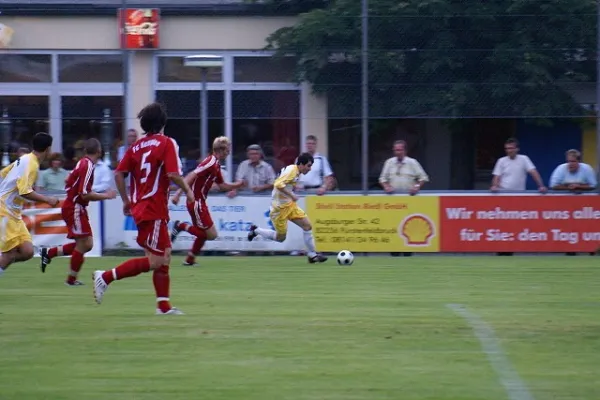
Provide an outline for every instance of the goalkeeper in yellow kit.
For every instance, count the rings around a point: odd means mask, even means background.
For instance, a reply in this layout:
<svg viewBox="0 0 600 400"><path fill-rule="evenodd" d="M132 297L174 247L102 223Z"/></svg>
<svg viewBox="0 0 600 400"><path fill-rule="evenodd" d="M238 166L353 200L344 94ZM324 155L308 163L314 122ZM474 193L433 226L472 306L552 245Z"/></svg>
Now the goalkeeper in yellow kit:
<svg viewBox="0 0 600 400"><path fill-rule="evenodd" d="M307 153L303 153L297 159L296 164L290 165L283 169L279 177L275 180L270 211L270 218L274 226L275 230L260 228L253 224L248 235L248 240L252 241L255 237L260 236L270 240L281 242L285 241L287 233L287 226L288 220L300 227L303 231L304 243L308 250L307 254L309 263L326 262L328 258L316 252L316 248L312 231L312 225L306 214L297 204L298 198L293 191L301 174L305 174L309 172L314 162L313 156Z"/></svg>

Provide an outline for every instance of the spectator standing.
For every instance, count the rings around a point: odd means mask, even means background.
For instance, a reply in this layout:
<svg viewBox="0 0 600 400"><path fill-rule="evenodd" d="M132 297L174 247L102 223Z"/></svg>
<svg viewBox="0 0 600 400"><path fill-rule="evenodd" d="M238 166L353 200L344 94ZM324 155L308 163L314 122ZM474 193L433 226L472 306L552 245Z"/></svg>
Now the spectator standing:
<svg viewBox="0 0 600 400"><path fill-rule="evenodd" d="M40 173L39 183L39 187L45 190L61 191L65 189L65 181L68 175L68 171L62 168L63 164L62 155L58 153L53 153L49 160L50 167Z"/></svg>
<svg viewBox="0 0 600 400"><path fill-rule="evenodd" d="M380 184L386 193L390 193L407 191L412 195L418 193L424 184L429 181L429 177L425 172L421 165L417 160L407 156L406 143L404 140L396 140L393 146L394 157L390 158L385 162L379 178Z"/></svg>
<svg viewBox="0 0 600 400"><path fill-rule="evenodd" d="M120 162L128 148L136 141L138 137L138 132L134 129L128 129L126 137L127 135L126 143L118 148L117 161L119 161Z"/></svg>
<svg viewBox="0 0 600 400"><path fill-rule="evenodd" d="M265 192L273 189L273 185L275 178L275 173L271 165L263 160L264 155L261 147L257 144L254 144L247 147L247 155L248 159L240 163L236 172L236 181L245 181L247 189L255 193ZM228 197L232 198L238 194L237 190L228 191Z"/></svg>
<svg viewBox="0 0 600 400"><path fill-rule="evenodd" d="M300 176L298 183L298 189L303 189L307 190L316 189L316 193L319 195L323 195L329 190L334 189L335 183L334 175L329 162L327 158L317 152L317 138L310 134L306 139L305 144L306 148L306 152L313 156L314 160L311 170L306 174Z"/></svg>
<svg viewBox="0 0 600 400"><path fill-rule="evenodd" d="M100 158L99 158L94 168L94 179L92 188L92 192L101 193L105 192L110 189L115 189L114 175L109 165Z"/></svg>
<svg viewBox="0 0 600 400"><path fill-rule="evenodd" d="M577 150L571 149L566 152L566 162L558 166L553 172L550 179L550 186L552 190L566 190L575 192L592 190L596 188L597 184L596 174L593 168L588 164L581 162L581 153Z"/></svg>
<svg viewBox="0 0 600 400"><path fill-rule="evenodd" d="M519 144L516 139L510 138L505 143L504 148L506 156L498 159L493 170L493 177L491 189L494 193L499 190L524 191L526 187L527 174L530 174L538 186L540 192L545 193L547 190L539 173L534 165L528 156L519 154Z"/></svg>

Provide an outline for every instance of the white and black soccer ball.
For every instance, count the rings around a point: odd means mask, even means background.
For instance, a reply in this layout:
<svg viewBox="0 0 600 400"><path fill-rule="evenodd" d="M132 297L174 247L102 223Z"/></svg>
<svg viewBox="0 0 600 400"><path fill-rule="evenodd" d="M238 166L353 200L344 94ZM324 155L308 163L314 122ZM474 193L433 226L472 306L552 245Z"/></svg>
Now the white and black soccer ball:
<svg viewBox="0 0 600 400"><path fill-rule="evenodd" d="M337 257L337 261L339 265L348 266L354 263L354 256L350 251L346 250L343 250L338 253Z"/></svg>

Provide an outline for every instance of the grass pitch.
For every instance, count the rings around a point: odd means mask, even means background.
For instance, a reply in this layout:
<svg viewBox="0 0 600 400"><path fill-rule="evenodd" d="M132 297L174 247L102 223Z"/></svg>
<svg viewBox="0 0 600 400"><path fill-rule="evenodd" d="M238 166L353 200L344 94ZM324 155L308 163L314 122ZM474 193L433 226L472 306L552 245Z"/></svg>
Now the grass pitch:
<svg viewBox="0 0 600 400"><path fill-rule="evenodd" d="M318 400L390 399L489 400L509 399L469 323L446 307L449 303L462 304L493 327L502 350L535 399L600 399L600 261L596 257L462 257L358 258L352 267L338 267L332 259L328 264L310 265L301 257L204 257L201 267L182 267L180 257L172 261L172 303L187 313L183 316L155 316L151 274L113 283L99 307L93 302L90 278L92 270L111 268L123 259L108 257L87 260L82 272L86 287L63 286L68 259L55 259L45 275L39 272L38 260L12 267L0 280L0 399L21 400L169 399Z"/></svg>

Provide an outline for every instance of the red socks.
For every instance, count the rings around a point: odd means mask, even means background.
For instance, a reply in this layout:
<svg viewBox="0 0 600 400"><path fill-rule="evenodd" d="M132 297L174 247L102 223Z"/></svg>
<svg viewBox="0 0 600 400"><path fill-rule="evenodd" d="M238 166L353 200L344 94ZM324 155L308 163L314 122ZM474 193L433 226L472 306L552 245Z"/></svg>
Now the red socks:
<svg viewBox="0 0 600 400"><path fill-rule="evenodd" d="M67 256L73 254L76 244L77 243L73 242L68 244L51 248L48 251L48 255L50 259L54 258L58 256Z"/></svg>
<svg viewBox="0 0 600 400"><path fill-rule="evenodd" d="M113 281L135 276L150 270L150 264L148 258L144 257L129 260L123 263L115 269L105 271L102 276L103 280L108 284L112 283ZM153 280L157 301L157 307L164 313L168 312L172 307L169 300L170 290L170 286L169 265L164 265L153 272Z"/></svg>
<svg viewBox="0 0 600 400"><path fill-rule="evenodd" d="M202 231L203 233L203 237L197 237L194 242L191 250L188 254L187 258L186 259L186 263L193 264L195 261L195 256L199 254L204 245L206 241L206 235L204 231Z"/></svg>
<svg viewBox="0 0 600 400"><path fill-rule="evenodd" d="M79 272L84 262L84 254L76 250L73 250L70 261L70 266L71 270L67 278L67 283L72 284L76 281ZM64 252L64 246L63 249Z"/></svg>
<svg viewBox="0 0 600 400"><path fill-rule="evenodd" d="M164 313L169 311L172 307L169 300L170 284L169 267L168 265L164 265L157 269L153 273L153 282L156 294L157 300L157 307Z"/></svg>
<svg viewBox="0 0 600 400"><path fill-rule="evenodd" d="M105 271L102 276L103 280L108 284L112 283L115 280L120 280L125 278L132 277L136 276L142 273L148 272L150 269L150 264L148 258L144 257L140 257L142 258L137 258L126 261L114 269Z"/></svg>
<svg viewBox="0 0 600 400"><path fill-rule="evenodd" d="M206 240L206 235L205 231L198 227L193 226L187 223L179 223L177 227L177 229L186 231L187 232L199 238L204 237L204 240Z"/></svg>
<svg viewBox="0 0 600 400"><path fill-rule="evenodd" d="M193 226L187 223L179 223L177 227L179 230L183 230L197 237L194 242L191 250L188 254L186 259L186 263L191 264L195 263L195 256L199 254L205 243L207 239L206 232L202 229L198 227Z"/></svg>

